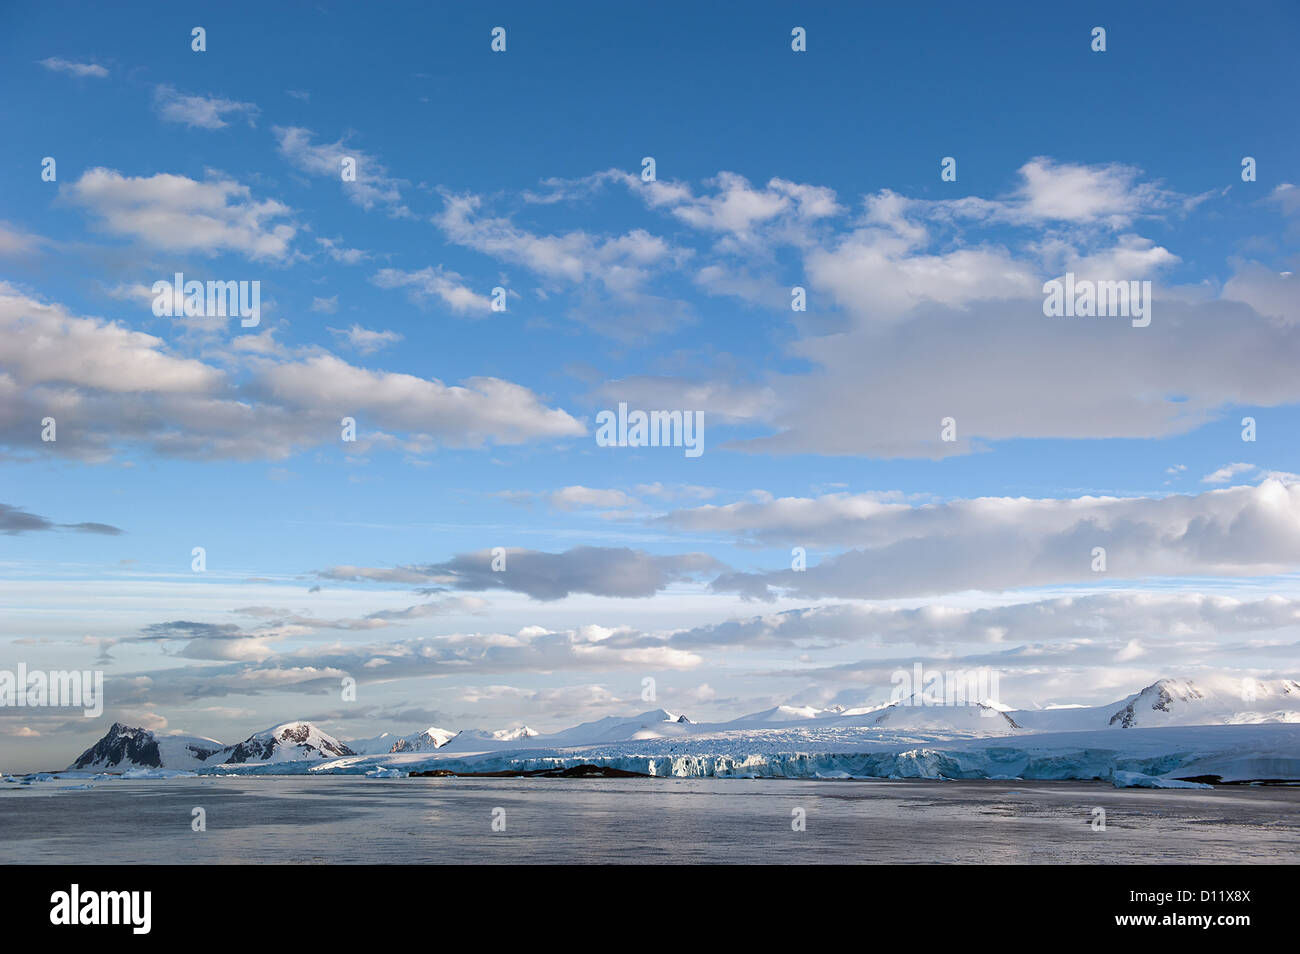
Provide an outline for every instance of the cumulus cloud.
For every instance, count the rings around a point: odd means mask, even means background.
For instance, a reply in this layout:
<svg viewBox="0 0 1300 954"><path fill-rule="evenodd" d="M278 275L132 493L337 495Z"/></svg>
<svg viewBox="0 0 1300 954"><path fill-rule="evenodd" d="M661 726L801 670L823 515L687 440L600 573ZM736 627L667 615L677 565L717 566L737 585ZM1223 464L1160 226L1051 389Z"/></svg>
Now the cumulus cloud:
<svg viewBox="0 0 1300 954"><path fill-rule="evenodd" d="M767 599L774 589L802 598L842 597L879 598L938 594L970 589L997 590L1054 583L1096 581L1094 547L1106 549L1106 579L1129 579L1184 575L1263 576L1289 570L1300 558L1300 484L1269 478L1258 485L1159 498L1086 497L1074 499L984 498L918 505L867 495L788 498L675 511L661 519L682 530L730 531L745 541L806 546L854 546L805 569L723 574L713 582L714 590Z"/></svg>
<svg viewBox="0 0 1300 954"><path fill-rule="evenodd" d="M1223 288L1222 297L1227 300L1243 302L1260 314L1292 324L1300 323L1300 282L1292 271L1280 271L1252 262L1242 262L1237 265L1236 271Z"/></svg>
<svg viewBox="0 0 1300 954"><path fill-rule="evenodd" d="M354 366L330 354L318 354L300 361L264 364L258 374L256 387L280 403L317 412L337 424L338 415L359 412L379 426L425 435L450 446L479 446L490 440L499 444L518 444L544 437L572 437L586 433L582 424L564 411L546 407L531 390L503 379L486 377L468 379L463 385L451 386L438 381L400 373L374 371Z"/></svg>
<svg viewBox="0 0 1300 954"><path fill-rule="evenodd" d="M631 408L679 408L702 411L709 421L767 421L773 419L781 405L780 395L774 387L740 381L714 381L659 375L635 375L605 382L593 389L590 399L611 408L624 401Z"/></svg>
<svg viewBox="0 0 1300 954"><path fill-rule="evenodd" d="M714 195L688 196L650 189L644 191L650 205L664 205L678 218L690 225L703 230L729 233L741 240L753 239L756 229L783 216L790 216L804 220L815 220L832 216L842 212L833 190L801 184L778 178L771 179L764 188L754 189L744 176L724 171L707 184L717 187Z"/></svg>
<svg viewBox="0 0 1300 954"><path fill-rule="evenodd" d="M1020 168L1021 182L1010 199L993 210L995 215L1015 221L1051 220L1082 224L1102 222L1115 227L1126 227L1136 216L1153 214L1171 208L1180 197L1163 189L1156 183L1141 180L1141 171L1135 167L1114 163L1094 166L1057 162L1045 157L1037 157Z"/></svg>
<svg viewBox="0 0 1300 954"><path fill-rule="evenodd" d="M140 391L170 393L211 391L222 380L219 372L201 362L172 355L160 338L125 328L118 323L73 316L62 306L33 300L8 283L0 282L0 365L9 381L22 386L73 386L115 392Z"/></svg>
<svg viewBox="0 0 1300 954"><path fill-rule="evenodd" d="M770 418L776 432L734 445L753 452L859 454L881 457L939 457L978 449L991 441L1025 438L1160 437L1186 433L1216 419L1230 405L1276 406L1300 401L1300 380L1284 371L1300 360L1300 328L1268 319L1244 305L1221 300L1197 302L1163 299L1157 295L1151 326L1132 329L1127 319L1050 319L1042 316L1042 298L979 302L962 307L920 305L902 322L801 339L791 350L814 366L810 373L773 376L766 382L784 398ZM941 420L950 417L956 422L956 441L941 441Z"/></svg>
<svg viewBox="0 0 1300 954"><path fill-rule="evenodd" d="M128 237L154 248L211 255L232 251L253 260L283 260L289 257L297 226L281 220L291 215L288 207L275 200L255 200L249 188L227 178L200 182L184 176L161 173L145 177L125 176L113 170L99 167L86 171L76 182L61 189L61 196L96 217L101 228L111 234Z"/></svg>
<svg viewBox="0 0 1300 954"><path fill-rule="evenodd" d="M832 229L833 193L808 201L818 214L799 219L793 199L779 216L772 213L793 186L757 188L730 174L715 179L716 194L699 197L684 183L644 183L623 173L598 173L593 182L624 181L656 208L707 233L727 236L695 274L702 288L788 311L790 285L763 277L782 271L772 248L789 245L799 253L810 316L794 318L796 335L785 351L797 372L768 373L737 385L734 374L631 377L602 386L602 396L633 386L661 401L686 388L718 400L730 394L735 417L772 430L727 446L751 452L934 458L984 449L993 441L1027 438L1161 437L1182 434L1213 421L1234 403L1273 406L1300 401L1300 386L1282 370L1300 359L1291 275L1243 261L1217 298L1209 288L1176 288L1161 281L1181 257L1135 230L1140 223L1183 215L1202 198L1176 194L1129 165L1065 163L1038 157L1021 166L1015 187L998 198L916 199L886 190L865 197L861 216L847 229ZM1080 280L1152 281L1154 301L1150 327L1134 328L1124 318L1052 319L1043 316L1043 282L1070 271ZM957 441L940 440L940 420L956 418Z"/></svg>
<svg viewBox="0 0 1300 954"><path fill-rule="evenodd" d="M63 306L34 300L8 284L0 283L0 444L104 460L116 449L143 443L162 455L199 458L283 459L304 448L337 440L340 417L353 415L360 424L357 447L398 446L417 453L440 446L479 447L489 443L507 445L583 435L584 425L565 411L547 406L532 390L503 379L479 376L454 385L410 375L358 367L318 348L290 354L263 336L241 336L223 368L173 354L161 339L95 318L73 316ZM33 424L51 415L57 421L58 441L45 444Z"/></svg>

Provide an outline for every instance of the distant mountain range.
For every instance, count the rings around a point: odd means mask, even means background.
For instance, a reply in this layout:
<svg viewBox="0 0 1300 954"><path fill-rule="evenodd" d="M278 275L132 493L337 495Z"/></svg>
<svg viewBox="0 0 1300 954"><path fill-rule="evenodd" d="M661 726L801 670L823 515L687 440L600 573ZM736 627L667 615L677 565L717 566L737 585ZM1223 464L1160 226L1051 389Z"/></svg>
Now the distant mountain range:
<svg viewBox="0 0 1300 954"><path fill-rule="evenodd" d="M117 723L69 767L75 770L125 771L130 769L201 770L277 765L378 756L411 756L423 753L469 756L507 752L521 754L588 747L629 747L642 743L724 739L733 750L747 737L796 738L858 739L949 740L1089 731L1300 722L1300 682L1290 680L1250 681L1222 675L1195 679L1162 679L1119 701L1105 706L1008 710L989 702L952 706L924 705L915 700L855 708L777 707L723 723L702 724L659 708L628 717L610 716L544 735L525 726L497 731L426 729L405 737L389 734L344 743L308 722L289 722L261 731L236 744L226 745L208 738L161 734Z"/></svg>

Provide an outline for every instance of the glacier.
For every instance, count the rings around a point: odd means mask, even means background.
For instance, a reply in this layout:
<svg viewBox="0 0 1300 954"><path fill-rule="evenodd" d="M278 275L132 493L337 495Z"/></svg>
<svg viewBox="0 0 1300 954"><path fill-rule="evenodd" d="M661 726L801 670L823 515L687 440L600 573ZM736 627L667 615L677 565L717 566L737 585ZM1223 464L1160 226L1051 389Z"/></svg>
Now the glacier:
<svg viewBox="0 0 1300 954"><path fill-rule="evenodd" d="M439 771L458 774L543 771L589 764L656 777L832 779L836 778L945 779L1102 780L1124 787L1137 786L1137 777L1165 781L1211 778L1221 781L1300 781L1300 724L1263 724L1135 729L1117 735L1107 730L1062 732L979 739L926 740L876 733L806 734L790 728L761 732L747 731L683 738L645 739L552 749L534 748L465 754L401 753L260 765L218 766L205 771L235 774L373 774L377 768L401 773Z"/></svg>
<svg viewBox="0 0 1300 954"><path fill-rule="evenodd" d="M200 737L162 736L117 724L70 769L126 772L129 777L166 777L170 774L339 774L391 778L415 773L462 774L549 772L590 765L649 777L1100 780L1122 787L1189 787L1211 782L1300 782L1300 683L1290 679L1257 682L1213 676L1196 679L1163 679L1108 706L1016 710L990 702L929 706L912 700L847 709L779 706L722 723L699 723L660 708L629 716L610 716L544 735L526 727L495 731L427 729L406 737L388 733L346 744L307 722L283 723L231 746Z"/></svg>

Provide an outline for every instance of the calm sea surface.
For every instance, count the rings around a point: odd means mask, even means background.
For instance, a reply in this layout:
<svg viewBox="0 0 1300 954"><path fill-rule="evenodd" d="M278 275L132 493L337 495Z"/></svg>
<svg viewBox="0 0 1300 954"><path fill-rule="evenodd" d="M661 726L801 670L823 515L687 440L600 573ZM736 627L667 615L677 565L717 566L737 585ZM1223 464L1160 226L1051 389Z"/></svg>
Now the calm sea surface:
<svg viewBox="0 0 1300 954"><path fill-rule="evenodd" d="M525 863L584 862L668 863L1293 863L1300 854L1300 787L1235 787L1212 790L1118 790L1104 783L725 780L402 779L243 777L97 782L92 789L70 789L68 780L0 787L0 863ZM190 830L195 807L206 812L206 832ZM1105 809L1105 832L1093 829L1094 808ZM807 830L791 830L801 809Z"/></svg>

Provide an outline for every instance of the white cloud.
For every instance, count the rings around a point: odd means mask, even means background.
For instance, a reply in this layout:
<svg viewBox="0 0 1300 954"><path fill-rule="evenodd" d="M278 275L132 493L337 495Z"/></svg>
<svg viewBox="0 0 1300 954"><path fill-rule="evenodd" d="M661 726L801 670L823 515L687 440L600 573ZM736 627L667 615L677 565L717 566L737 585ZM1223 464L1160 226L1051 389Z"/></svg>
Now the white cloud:
<svg viewBox="0 0 1300 954"><path fill-rule="evenodd" d="M1252 471L1256 469L1255 465L1242 462L1237 462L1226 465L1203 477L1201 481L1205 483L1218 484L1227 483L1235 477Z"/></svg>
<svg viewBox="0 0 1300 954"><path fill-rule="evenodd" d="M432 220L444 231L450 241L509 263L521 264L540 277L550 290L564 289L576 292L567 316L604 335L629 342L678 329L696 320L692 308L682 300L659 295L647 290L651 280L680 265L690 254L641 228L613 236L597 236L578 229L556 234L539 234L518 226L507 218L480 216L480 196L444 194L444 210Z"/></svg>
<svg viewBox="0 0 1300 954"><path fill-rule="evenodd" d="M462 386L447 386L440 381L399 373L373 371L353 366L332 355L319 354L301 361L263 366L258 375L259 386L278 401L302 409L309 409L336 423L339 415L357 415L359 423L412 432L452 446L479 446L489 441L499 444L517 444L541 438L573 437L586 433L581 423L562 410L545 407L533 392L515 383L492 377L469 378Z"/></svg>
<svg viewBox="0 0 1300 954"><path fill-rule="evenodd" d="M367 210L382 206L394 217L410 217L411 213L404 203L401 190L404 184L401 180L390 177L386 168L377 158L358 148L346 145L343 140L330 144L313 143L314 134L310 130L300 127L277 127L273 128L281 155L294 166L310 174L330 178L338 182L349 199ZM355 179L350 181L342 178L343 161L346 157L355 161Z"/></svg>
<svg viewBox="0 0 1300 954"><path fill-rule="evenodd" d="M333 334L345 338L354 349L363 354L369 354L399 342L404 339L402 334L389 330L377 331L364 328L354 323L350 328L343 330L332 328L328 330Z"/></svg>
<svg viewBox="0 0 1300 954"><path fill-rule="evenodd" d="M184 124L192 128L213 129L225 128L228 124L225 117L229 115L242 116L253 126L260 109L254 104L236 101L223 97L195 95L183 93L168 85L160 85L155 88L154 107L160 117L166 121Z"/></svg>
<svg viewBox="0 0 1300 954"><path fill-rule="evenodd" d="M1252 576L1282 573L1300 562L1300 484L1270 478L1257 485L1158 498L1084 497L1073 499L981 498L919 505L876 494L773 499L674 511L660 519L665 525L692 532L731 532L742 542L810 548L808 569L726 574L714 582L714 590L766 597L774 587L801 598L841 597L882 598L949 593L970 589L997 590L1039 585L1187 575ZM1106 550L1105 574L1092 570L1097 546ZM845 545L855 548L823 557L814 550Z"/></svg>
<svg viewBox="0 0 1300 954"><path fill-rule="evenodd" d="M479 216L480 197L445 195L445 210L434 219L452 241L504 260L519 263L547 278L574 285L594 278L613 291L630 291L646 283L652 267L671 260L675 252L663 239L639 229L615 237L597 237L582 231L573 231L556 235L539 235L518 227L505 218Z"/></svg>
<svg viewBox="0 0 1300 954"><path fill-rule="evenodd" d="M223 379L220 372L197 361L171 355L161 338L128 329L116 323L70 315L61 305L43 303L25 296L8 283L0 282L0 367L11 381L23 386L55 385L115 392L202 393L213 391Z"/></svg>
<svg viewBox="0 0 1300 954"><path fill-rule="evenodd" d="M734 382L714 382L663 376L639 375L603 383L594 390L592 397L610 407L624 401L632 408L678 408L703 411L709 420L737 421L770 419L780 405L778 392L772 387Z"/></svg>
<svg viewBox="0 0 1300 954"><path fill-rule="evenodd" d="M1129 644L1135 640L1160 643L1215 640L1252 633L1288 633L1300 626L1300 601L1278 596L1249 600L1197 593L1125 592L1062 597L977 608L940 604L904 608L854 603L837 603L732 619L674 632L669 645L693 651L739 647L751 649L822 649L850 643L951 647L963 644L1035 644L1063 640Z"/></svg>
<svg viewBox="0 0 1300 954"><path fill-rule="evenodd" d="M368 252L358 249L344 247L341 239L318 238L316 241L333 261L343 264L355 265L371 257Z"/></svg>
<svg viewBox="0 0 1300 954"><path fill-rule="evenodd" d="M475 292L465 284L462 276L441 266L430 266L413 272L389 268L382 269L371 278L375 285L386 289L407 288L414 300L424 303L436 298L452 311L462 314L476 313L483 316L490 312L490 302L487 296Z"/></svg>
<svg viewBox="0 0 1300 954"><path fill-rule="evenodd" d="M1280 207L1284 215L1290 216L1300 213L1300 189L1292 183L1281 183L1273 189L1268 198Z"/></svg>
<svg viewBox="0 0 1300 954"><path fill-rule="evenodd" d="M548 497L549 503L557 509L568 510L584 508L620 508L630 506L636 503L635 499L620 490L591 488L579 485L572 485L553 492Z"/></svg>
<svg viewBox="0 0 1300 954"><path fill-rule="evenodd" d="M705 553L660 555L627 548L581 546L557 553L505 547L505 571L494 569L499 555L488 550L458 555L442 563L388 567L334 566L318 574L323 578L398 583L426 583L463 591L507 590L525 594L537 600L558 600L577 593L626 598L649 598L674 583L694 579L703 574L719 571L723 565Z"/></svg>
<svg viewBox="0 0 1300 954"><path fill-rule="evenodd" d="M1140 170L1120 164L1093 166L1057 162L1039 156L1021 167L1022 182L1006 212L1008 218L1024 220L1055 220L1076 223L1104 222L1119 227L1129 224L1135 217L1168 208L1173 197L1155 184L1139 182Z"/></svg>
<svg viewBox="0 0 1300 954"><path fill-rule="evenodd" d="M1240 262L1230 280L1225 283L1222 294L1224 299L1243 302L1260 314L1294 324L1300 324L1300 281L1293 272L1275 270L1253 262Z"/></svg>
<svg viewBox="0 0 1300 954"><path fill-rule="evenodd" d="M978 449L984 442L1020 438L1160 437L1186 433L1212 421L1231 405L1276 406L1300 401L1300 379L1286 371L1300 363L1300 330L1232 301L1200 300L1154 285L1150 327L1133 328L1125 318L1057 319L1043 317L1041 294L1025 295L1029 270L1000 255L977 253L957 261L954 253L884 261L861 247L832 271L810 262L814 282L830 287L860 319L848 328L799 339L789 353L812 364L810 373L771 375L765 383L779 395L778 407L768 417L778 432L735 445L754 452L860 454L881 457L939 457ZM956 442L940 441L940 420L956 419ZM902 313L909 287L929 299Z"/></svg>
<svg viewBox="0 0 1300 954"><path fill-rule="evenodd" d="M294 225L274 221L289 216L289 208L276 200L254 200L248 187L224 178L201 182L182 176L161 173L146 177L129 177L110 169L94 168L84 173L79 180L60 191L68 200L99 218L99 225L111 234L128 236L154 248L212 254L229 251L239 253L253 260L284 260L291 255L291 242L297 230Z"/></svg>
<svg viewBox="0 0 1300 954"><path fill-rule="evenodd" d="M47 69L58 72L65 72L78 77L107 78L110 72L105 68L96 64L76 62L59 57L49 57L39 62Z"/></svg>
<svg viewBox="0 0 1300 954"><path fill-rule="evenodd" d="M340 417L355 416L363 428L355 449L390 446L421 454L439 446L474 447L580 436L585 432L582 423L561 409L549 407L531 390L502 378L478 377L453 386L436 380L357 367L316 347L300 350L294 358L267 333L240 336L221 354L222 368L175 354L160 338L97 319L72 316L64 307L32 299L8 284L0 283L0 444L101 459L129 446L144 444L163 456L281 460L304 448L337 441ZM48 415L57 419L58 442L42 444L37 423ZM345 334L363 346L375 345L388 335L359 329ZM120 294L134 294L129 285Z"/></svg>
<svg viewBox="0 0 1300 954"><path fill-rule="evenodd" d="M0 220L0 256L18 258L31 256L43 251L47 248L56 247L57 243L36 234L20 229Z"/></svg>

